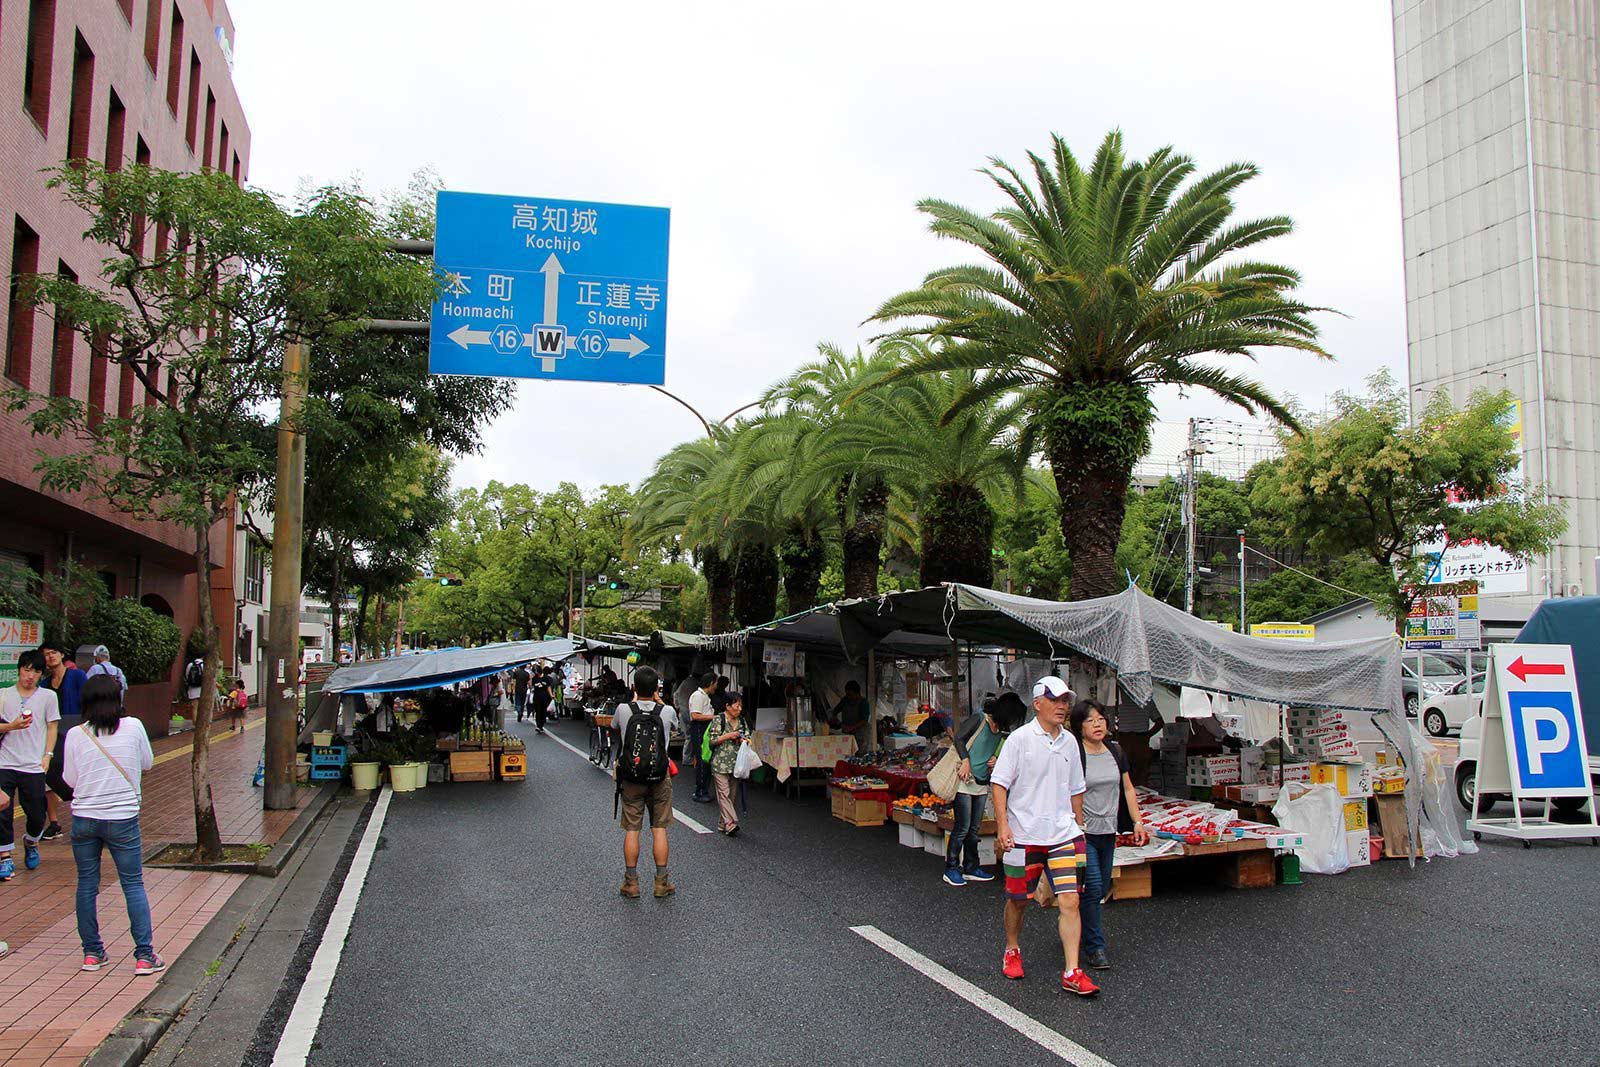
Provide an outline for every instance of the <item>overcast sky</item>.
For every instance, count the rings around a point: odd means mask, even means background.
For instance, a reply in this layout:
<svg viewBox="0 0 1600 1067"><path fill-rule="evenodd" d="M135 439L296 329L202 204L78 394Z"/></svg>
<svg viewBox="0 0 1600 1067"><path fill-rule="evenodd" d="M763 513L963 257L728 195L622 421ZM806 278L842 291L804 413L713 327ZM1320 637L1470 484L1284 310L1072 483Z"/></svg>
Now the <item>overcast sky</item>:
<svg viewBox="0 0 1600 1067"><path fill-rule="evenodd" d="M546 3L396 0L228 0L237 26L235 78L252 131L251 182L274 190L359 176L371 192L399 188L420 165L435 166L449 189L666 206L673 211L666 386L714 420L745 403L828 341L854 346L877 331L861 323L887 295L915 286L930 268L972 260L962 246L930 237L915 201L932 196L990 211L998 194L975 170L993 155L1019 163L1057 131L1086 159L1109 128L1120 127L1137 155L1170 143L1208 169L1245 158L1263 171L1241 194L1242 215L1289 213L1298 232L1258 251L1302 271L1304 300L1340 310L1320 320L1333 364L1295 353L1269 353L1256 370L1269 385L1314 407L1383 366L1404 378L1404 309L1390 7L1387 0L1123 4L815 3L777 15L761 3ZM645 387L525 381L516 406L487 432L484 453L457 461L456 485L636 482L663 450L702 431L690 414ZM1162 420L1230 413L1211 399L1161 395Z"/></svg>

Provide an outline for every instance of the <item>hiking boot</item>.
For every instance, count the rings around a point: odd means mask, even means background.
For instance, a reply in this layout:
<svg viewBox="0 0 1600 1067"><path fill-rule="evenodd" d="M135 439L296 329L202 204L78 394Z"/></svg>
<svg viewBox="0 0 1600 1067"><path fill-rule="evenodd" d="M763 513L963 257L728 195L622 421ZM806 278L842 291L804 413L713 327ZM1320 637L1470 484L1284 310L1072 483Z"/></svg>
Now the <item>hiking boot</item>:
<svg viewBox="0 0 1600 1067"><path fill-rule="evenodd" d="M51 821L41 836L41 840L54 840L59 838L64 834L59 822Z"/></svg>
<svg viewBox="0 0 1600 1067"><path fill-rule="evenodd" d="M1101 990L1086 973L1081 968L1062 973L1061 990L1087 997L1095 995Z"/></svg>
<svg viewBox="0 0 1600 1067"><path fill-rule="evenodd" d="M33 870L39 867L41 860L40 853L37 845L25 843L25 859L24 864L27 870Z"/></svg>
<svg viewBox="0 0 1600 1067"><path fill-rule="evenodd" d="M636 879L625 879L620 889L621 896L630 899L639 899L641 894L639 885Z"/></svg>
<svg viewBox="0 0 1600 1067"><path fill-rule="evenodd" d="M1089 968L1100 970L1110 969L1112 965L1105 951L1101 950L1087 953L1083 963Z"/></svg>
<svg viewBox="0 0 1600 1067"><path fill-rule="evenodd" d="M1003 956L1003 973L1006 978L1015 980L1022 979L1024 975L1022 957L1020 949L1007 948Z"/></svg>
<svg viewBox="0 0 1600 1067"><path fill-rule="evenodd" d="M664 898L673 895L676 891L676 886L665 877L658 875L655 880L654 885L654 896L657 898Z"/></svg>

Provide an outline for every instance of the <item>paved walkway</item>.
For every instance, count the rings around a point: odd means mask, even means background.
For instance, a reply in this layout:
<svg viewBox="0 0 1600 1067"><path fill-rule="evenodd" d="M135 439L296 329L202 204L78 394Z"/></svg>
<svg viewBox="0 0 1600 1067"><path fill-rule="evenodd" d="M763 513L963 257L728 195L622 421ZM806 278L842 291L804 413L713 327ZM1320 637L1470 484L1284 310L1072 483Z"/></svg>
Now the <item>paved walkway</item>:
<svg viewBox="0 0 1600 1067"><path fill-rule="evenodd" d="M76 872L67 836L42 844L43 864L31 873L20 868L14 880L0 885L0 939L10 942L12 952L0 962L0 1067L80 1064L128 1012L154 987L152 980L135 981L125 905L109 853L103 861L98 913L111 964L95 974L80 972L81 946L77 939L75 913ZM261 752L263 717L255 712L242 736L223 726L212 730L212 790L223 839L227 843L276 842L294 821L297 811L263 812L260 790L249 784ZM146 869L145 882L152 906L156 951L170 962L179 956L246 878L242 875ZM155 741L156 764L144 779L143 841L147 856L164 843L194 840L190 759L192 735L186 734ZM302 791L302 806L315 791Z"/></svg>

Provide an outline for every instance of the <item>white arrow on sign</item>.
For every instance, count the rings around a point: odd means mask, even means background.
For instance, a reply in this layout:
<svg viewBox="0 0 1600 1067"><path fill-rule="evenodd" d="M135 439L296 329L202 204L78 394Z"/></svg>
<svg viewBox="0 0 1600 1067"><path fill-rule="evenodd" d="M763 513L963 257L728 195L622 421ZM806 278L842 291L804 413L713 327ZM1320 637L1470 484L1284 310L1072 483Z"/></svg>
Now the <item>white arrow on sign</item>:
<svg viewBox="0 0 1600 1067"><path fill-rule="evenodd" d="M477 344L489 344L491 335L489 331L475 330L464 324L448 334L448 338L464 348Z"/></svg>
<svg viewBox="0 0 1600 1067"><path fill-rule="evenodd" d="M640 354L648 348L648 344L631 333L626 339L618 338L608 338L608 352L626 352L630 359Z"/></svg>
<svg viewBox="0 0 1600 1067"><path fill-rule="evenodd" d="M551 253L540 269L545 279L544 310L543 322L547 324L557 323L559 279L564 272L555 254Z"/></svg>

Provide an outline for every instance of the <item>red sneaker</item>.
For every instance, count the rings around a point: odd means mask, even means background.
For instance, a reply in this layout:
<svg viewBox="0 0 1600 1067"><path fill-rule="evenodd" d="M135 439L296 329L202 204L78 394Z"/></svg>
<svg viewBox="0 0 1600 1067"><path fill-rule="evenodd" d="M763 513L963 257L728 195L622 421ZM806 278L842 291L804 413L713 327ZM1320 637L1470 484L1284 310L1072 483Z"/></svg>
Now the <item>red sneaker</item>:
<svg viewBox="0 0 1600 1067"><path fill-rule="evenodd" d="M1101 990L1083 970L1079 968L1062 974L1061 988L1065 991L1086 997L1095 995Z"/></svg>
<svg viewBox="0 0 1600 1067"><path fill-rule="evenodd" d="M1003 956L1003 975L1009 979L1021 979L1025 976L1020 949L1007 948Z"/></svg>

